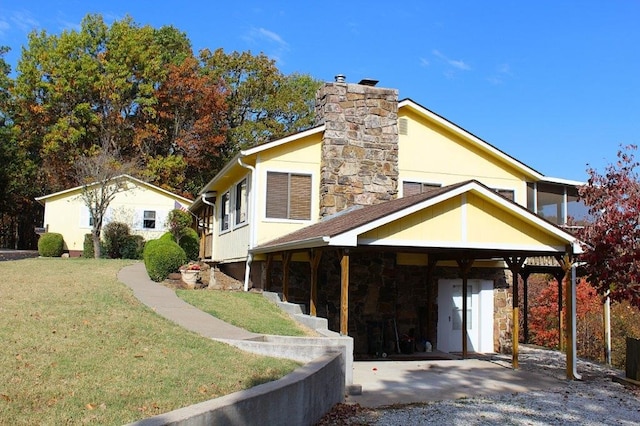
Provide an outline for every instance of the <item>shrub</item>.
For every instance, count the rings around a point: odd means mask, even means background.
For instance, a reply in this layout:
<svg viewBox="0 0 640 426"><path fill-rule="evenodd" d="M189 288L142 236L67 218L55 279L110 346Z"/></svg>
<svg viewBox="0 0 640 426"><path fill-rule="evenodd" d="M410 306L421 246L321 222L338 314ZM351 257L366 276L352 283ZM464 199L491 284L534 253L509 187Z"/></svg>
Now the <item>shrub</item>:
<svg viewBox="0 0 640 426"><path fill-rule="evenodd" d="M186 228L185 233L180 240L179 244L185 252L188 260L198 260L199 256L199 237L196 231L191 228Z"/></svg>
<svg viewBox="0 0 640 426"><path fill-rule="evenodd" d="M82 257L87 258L94 258L95 253L93 243L92 234L89 233L84 235L83 248L83 252Z"/></svg>
<svg viewBox="0 0 640 426"><path fill-rule="evenodd" d="M59 257L63 254L64 250L64 242L62 234L50 232L47 232L41 236L38 242L38 251L40 256L47 257Z"/></svg>
<svg viewBox="0 0 640 426"><path fill-rule="evenodd" d="M175 209L170 211L167 217L166 225L170 232L173 236L175 241L179 243L183 236L187 234L187 233L190 228L193 219L190 213L183 211L179 209Z"/></svg>
<svg viewBox="0 0 640 426"><path fill-rule="evenodd" d="M143 258L148 275L153 281L160 282L167 278L170 273L178 271L176 270L187 261L187 257L184 251L178 244L173 241L160 239L148 241L145 246L143 254Z"/></svg>
<svg viewBox="0 0 640 426"><path fill-rule="evenodd" d="M128 235L124 241L121 247L121 257L124 259L141 259L145 244L144 238L140 235Z"/></svg>
<svg viewBox="0 0 640 426"><path fill-rule="evenodd" d="M109 258L120 258L124 257L122 254L123 248L130 234L130 228L126 223L118 222L110 222L104 226L102 232L104 241L105 253Z"/></svg>
<svg viewBox="0 0 640 426"><path fill-rule="evenodd" d="M166 232L158 239L161 241L171 241L176 242L175 238L173 236L170 232Z"/></svg>

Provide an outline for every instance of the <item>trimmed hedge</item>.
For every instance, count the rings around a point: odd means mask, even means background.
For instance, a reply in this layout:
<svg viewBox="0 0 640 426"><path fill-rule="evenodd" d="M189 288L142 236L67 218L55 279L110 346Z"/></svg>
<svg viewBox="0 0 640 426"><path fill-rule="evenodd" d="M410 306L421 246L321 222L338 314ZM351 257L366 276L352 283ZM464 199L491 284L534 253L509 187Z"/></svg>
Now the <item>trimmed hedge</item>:
<svg viewBox="0 0 640 426"><path fill-rule="evenodd" d="M187 256L188 260L198 260L199 256L200 247L199 246L199 238L198 234L195 230L191 228L184 229L184 233L179 242L180 247L182 247L185 252Z"/></svg>
<svg viewBox="0 0 640 426"><path fill-rule="evenodd" d="M59 257L63 255L64 249L64 242L62 234L58 233L48 232L43 234L38 241L38 251L40 256L47 257Z"/></svg>
<svg viewBox="0 0 640 426"><path fill-rule="evenodd" d="M161 238L156 240L151 240L147 242L144 248L143 257L145 267L149 276L153 281L160 282L166 279L170 273L178 271L179 267L187 262L187 257L184 250L178 244L173 241L173 238L170 233L170 240Z"/></svg>

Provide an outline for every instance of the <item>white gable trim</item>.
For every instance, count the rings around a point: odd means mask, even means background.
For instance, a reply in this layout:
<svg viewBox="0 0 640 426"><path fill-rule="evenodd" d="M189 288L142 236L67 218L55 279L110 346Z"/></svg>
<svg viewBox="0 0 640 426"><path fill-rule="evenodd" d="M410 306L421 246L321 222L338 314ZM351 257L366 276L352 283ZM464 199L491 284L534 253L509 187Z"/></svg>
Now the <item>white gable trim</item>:
<svg viewBox="0 0 640 426"><path fill-rule="evenodd" d="M276 140L245 150L240 151L240 156L248 156L262 152L288 143L296 140L301 139L314 134L321 133L325 131L325 124L319 126Z"/></svg>
<svg viewBox="0 0 640 426"><path fill-rule="evenodd" d="M398 109L405 107L409 108L417 112L421 115L427 118L478 146L483 151L488 152L506 162L516 169L539 180L545 180L544 175L501 151L495 147L444 118L431 111L409 99L406 99L398 103Z"/></svg>
<svg viewBox="0 0 640 426"><path fill-rule="evenodd" d="M582 249L575 237L539 217L532 212L530 212L510 202L499 195L476 182L471 182L437 196L368 223L339 235L330 238L329 246L347 246L354 247L358 245L358 236L376 228L380 227L419 211L460 195L464 197L466 193L473 191L486 198L490 199L515 215L528 222L543 229L547 232L572 245L574 253L581 253ZM451 243L447 243L444 247L452 247ZM563 247L560 251L564 251Z"/></svg>
<svg viewBox="0 0 640 426"><path fill-rule="evenodd" d="M129 175L124 174L115 177L109 180L114 180L125 179L134 182L141 186L147 187L164 194L171 198L181 201L186 204L191 206L192 200L173 193L157 186L148 183ZM75 187L54 193L35 198L36 202L45 201L50 198L65 195L69 195L74 192L80 192L85 185L81 185ZM99 184L95 182L85 186L91 187Z"/></svg>

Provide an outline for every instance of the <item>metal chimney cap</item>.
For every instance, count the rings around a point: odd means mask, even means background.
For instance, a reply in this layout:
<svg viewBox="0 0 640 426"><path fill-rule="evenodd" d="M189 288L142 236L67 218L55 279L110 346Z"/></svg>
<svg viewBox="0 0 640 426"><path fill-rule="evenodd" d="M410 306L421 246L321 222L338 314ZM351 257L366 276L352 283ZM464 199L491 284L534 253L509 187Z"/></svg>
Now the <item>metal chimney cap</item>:
<svg viewBox="0 0 640 426"><path fill-rule="evenodd" d="M342 83L344 83L346 80L346 76L343 74L339 74L335 76L335 82Z"/></svg>
<svg viewBox="0 0 640 426"><path fill-rule="evenodd" d="M371 78L364 78L366 79L362 79L358 84L368 86L375 87L379 81L380 80L369 79Z"/></svg>

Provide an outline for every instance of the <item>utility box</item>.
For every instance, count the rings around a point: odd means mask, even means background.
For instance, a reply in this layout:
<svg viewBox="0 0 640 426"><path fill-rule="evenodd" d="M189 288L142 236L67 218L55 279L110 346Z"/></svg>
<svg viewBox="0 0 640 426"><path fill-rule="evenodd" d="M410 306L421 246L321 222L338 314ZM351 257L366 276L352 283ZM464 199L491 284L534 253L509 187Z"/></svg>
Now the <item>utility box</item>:
<svg viewBox="0 0 640 426"><path fill-rule="evenodd" d="M626 377L633 380L640 381L640 339L628 337L626 339Z"/></svg>

